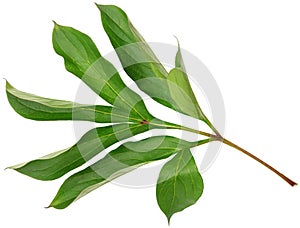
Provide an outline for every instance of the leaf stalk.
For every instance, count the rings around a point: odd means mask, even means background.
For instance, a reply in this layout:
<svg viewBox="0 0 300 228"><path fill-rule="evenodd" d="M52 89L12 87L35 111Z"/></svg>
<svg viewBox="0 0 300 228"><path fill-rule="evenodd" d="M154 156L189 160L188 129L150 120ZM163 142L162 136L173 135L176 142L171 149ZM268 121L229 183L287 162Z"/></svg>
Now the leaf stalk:
<svg viewBox="0 0 300 228"><path fill-rule="evenodd" d="M213 130L216 129L211 127L211 129L216 133L214 134L216 135L205 132L182 126L170 123L162 124L152 123L151 121L150 125L168 128L169 129L176 129L183 130L202 135L210 138L210 141L218 141L223 143L241 152L255 160L276 174L290 185L293 186L297 185L297 183L286 176L273 167L256 156L248 151L228 140L221 136L217 130ZM213 126L208 120L207 124Z"/></svg>
<svg viewBox="0 0 300 228"><path fill-rule="evenodd" d="M222 142L227 145L240 151L246 155L250 157L258 162L276 174L280 177L290 185L293 186L297 185L298 184L283 174L273 167L256 156L244 149L237 145L226 139L222 138Z"/></svg>

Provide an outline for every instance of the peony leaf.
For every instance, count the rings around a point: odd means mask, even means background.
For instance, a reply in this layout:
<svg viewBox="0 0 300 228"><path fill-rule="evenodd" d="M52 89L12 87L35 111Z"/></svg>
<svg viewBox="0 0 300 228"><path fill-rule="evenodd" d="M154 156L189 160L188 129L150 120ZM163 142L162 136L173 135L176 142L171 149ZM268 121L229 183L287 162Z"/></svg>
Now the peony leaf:
<svg viewBox="0 0 300 228"><path fill-rule="evenodd" d="M86 133L76 144L69 148L53 153L32 161L9 167L10 168L33 178L41 180L52 180L60 177L72 170L82 165L106 148L116 143L117 142L143 132L149 130L148 125L134 124L122 124L95 128Z"/></svg>
<svg viewBox="0 0 300 228"><path fill-rule="evenodd" d="M135 119L130 118L127 113L117 108L109 106L94 105L85 105L72 102L68 101L58 100L40 97L38 96L20 91L15 88L8 82L6 82L6 91L8 100L10 104L17 113L26 118L36 120L41 120L45 121L52 120L82 120L95 122L100 123L105 123L126 122L135 121Z"/></svg>

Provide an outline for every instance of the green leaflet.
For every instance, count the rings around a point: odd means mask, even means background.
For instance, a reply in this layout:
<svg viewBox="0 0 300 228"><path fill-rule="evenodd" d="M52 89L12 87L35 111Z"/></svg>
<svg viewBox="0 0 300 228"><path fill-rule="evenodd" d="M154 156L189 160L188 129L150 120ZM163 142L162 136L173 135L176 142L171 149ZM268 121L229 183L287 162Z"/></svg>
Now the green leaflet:
<svg viewBox="0 0 300 228"><path fill-rule="evenodd" d="M35 160L15 166L8 167L33 178L41 180L51 180L59 178L68 172L80 166L106 148L116 143L117 142L143 132L149 130L149 126L140 124L122 124L95 128L86 133L76 144L71 147L61 151L56 152Z"/></svg>
<svg viewBox="0 0 300 228"><path fill-rule="evenodd" d="M37 120L80 120L91 121L100 123L123 122L135 121L135 119L130 118L127 113L117 108L106 106L97 105L93 106L80 104L68 101L57 100L46 98L41 97L31 94L20 91L15 88L8 82L6 82L6 91L8 100L10 104L17 113L26 118Z"/></svg>
<svg viewBox="0 0 300 228"><path fill-rule="evenodd" d="M64 59L66 69L78 77L90 87L97 94L109 103L126 111L127 111L129 116L141 120L148 120L153 117L148 112L140 96L127 87L122 80L114 66L108 61L101 56L96 46L89 36L81 32L70 27L62 26L55 23L53 31L53 46L57 54L61 55Z"/></svg>
<svg viewBox="0 0 300 228"><path fill-rule="evenodd" d="M196 117L196 116L201 117L202 121L204 118L204 116L199 106L188 81L188 79L186 75L182 70L178 68L173 68L170 72L168 76L168 84L170 93L173 100L177 107L181 109L183 113L187 113L191 116Z"/></svg>
<svg viewBox="0 0 300 228"><path fill-rule="evenodd" d="M113 46L116 50L118 54L126 72L131 77L136 81L142 78L149 77L159 77L163 78L167 76L167 72L161 64L151 49L148 45L143 38L134 27L129 20L126 14L123 10L116 6L110 5L97 5L97 6L101 12L101 17L103 26ZM127 45L129 44L135 44L133 45Z"/></svg>
<svg viewBox="0 0 300 228"><path fill-rule="evenodd" d="M190 84L187 76L185 67L184 62L182 57L180 45L178 40L176 37L178 44L178 50L176 54L175 61L175 68L169 73L168 80L174 82L179 88L183 89L178 93L185 93L184 97L187 97L187 99L184 99L177 94L176 96L176 94L178 89L175 89L175 91L172 91L172 88L170 89L173 96L175 95L174 99L177 101L179 106L187 112L190 116L195 117L201 120L207 124L217 135L220 135L216 128L213 125L210 121L205 115L201 109L194 94ZM186 107L186 101L189 101L190 107ZM174 89L177 86L173 86ZM195 112L198 114L193 113L191 112ZM189 111L186 110L189 109Z"/></svg>
<svg viewBox="0 0 300 228"><path fill-rule="evenodd" d="M177 38L178 37L175 37L177 40L178 49L175 57L175 67L181 69L182 71L186 73L186 70L182 55L179 41Z"/></svg>
<svg viewBox="0 0 300 228"><path fill-rule="evenodd" d="M171 70L168 76L168 80L172 82L180 88L182 89L179 93L179 94L175 93L178 92L171 89L175 87L174 84L170 89L170 91L174 99L178 104L186 113L191 112L197 112L192 114L192 116L197 116L202 117L199 119L205 120L206 118L201 109L194 94L190 84L189 82L181 52L179 41L177 39L178 45L178 50L176 54L175 61L175 68ZM187 100L189 100L190 110L187 110L186 103ZM180 93L184 93L184 95L182 96L179 95ZM185 99L181 98L185 97Z"/></svg>
<svg viewBox="0 0 300 228"><path fill-rule="evenodd" d="M128 75L135 81L139 88L155 100L160 103L175 110L198 119L203 119L202 112L199 111L195 97L189 97L189 95L194 93L190 91L183 98L181 95L181 101L174 100L174 92L180 90L173 87L171 92L169 86L169 81L167 80L168 74L143 38L132 25L124 11L116 6L108 5L97 5L101 12L101 17L103 26L112 44L115 49L124 68ZM181 53L177 53L176 62L184 63L179 59ZM192 88L185 85L185 89L190 89ZM177 81L171 79L174 85ZM180 106L184 103L184 107Z"/></svg>
<svg viewBox="0 0 300 228"><path fill-rule="evenodd" d="M129 142L125 143L105 156L105 157L91 166L73 175L66 180L60 188L57 194L49 206L59 209L63 209L70 205L71 203L97 188L117 177L129 172L139 167L152 161L158 160L166 158L175 153L187 148L200 144L206 143L210 140L205 140L198 142L189 142L170 136L157 136L134 142Z"/></svg>
<svg viewBox="0 0 300 228"><path fill-rule="evenodd" d="M169 223L173 214L177 212L181 211L190 206L194 204L199 199L202 194L204 185L202 178L198 170L194 159L189 149L187 149L179 152L169 161L164 165L160 172L157 184L156 191L156 195L158 204L160 208L166 216Z"/></svg>

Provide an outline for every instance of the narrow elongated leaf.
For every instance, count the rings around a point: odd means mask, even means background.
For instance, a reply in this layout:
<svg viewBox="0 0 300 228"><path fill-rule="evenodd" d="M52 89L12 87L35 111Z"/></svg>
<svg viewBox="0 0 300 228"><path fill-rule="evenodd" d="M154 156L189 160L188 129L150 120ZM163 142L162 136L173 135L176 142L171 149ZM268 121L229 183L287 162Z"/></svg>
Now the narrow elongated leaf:
<svg viewBox="0 0 300 228"><path fill-rule="evenodd" d="M200 142L189 142L169 136L157 136L149 138L136 142L128 142L122 145L108 154L102 159L91 166L73 175L66 180L60 188L57 194L50 205L52 207L59 209L67 208L71 203L85 195L91 191L99 187L117 177L129 172L139 167L152 161L158 160L166 158L175 153L187 148L189 148L198 144L202 144L207 142L210 140L204 140Z"/></svg>
<svg viewBox="0 0 300 228"><path fill-rule="evenodd" d="M76 144L69 148L56 152L35 160L15 166L8 167L33 178L41 180L50 180L57 179L73 169L77 168L106 148L117 142L143 132L149 130L149 126L140 124L122 124L95 128L86 133Z"/></svg>
<svg viewBox="0 0 300 228"><path fill-rule="evenodd" d="M201 117L202 121L204 118L204 116L198 104L188 80L187 76L186 75L182 70L178 68L175 68L170 71L168 78L168 80L169 90L171 95L174 102L182 111L182 112L187 113L192 116L195 117Z"/></svg>
<svg viewBox="0 0 300 228"><path fill-rule="evenodd" d="M178 49L175 57L175 67L180 69L184 72L186 73L186 70L182 55L179 41L177 38L178 37L176 37L178 45Z"/></svg>
<svg viewBox="0 0 300 228"><path fill-rule="evenodd" d="M177 102L171 93L169 87L169 80L167 80L168 74L151 49L142 37L137 31L131 23L126 14L122 9L112 5L97 5L101 12L101 17L103 26L111 42L117 53L125 71L135 81L139 88L155 100L160 103L179 112L189 115L198 119L203 119L203 115L198 109L194 107L193 101L187 95L181 98L182 102ZM180 107L184 103L186 107ZM174 85L173 87L173 94L174 92ZM189 104L191 106L187 108Z"/></svg>
<svg viewBox="0 0 300 228"><path fill-rule="evenodd" d="M185 106L186 100L190 100L189 105L193 108L188 108L192 111L196 111L197 112L196 116L201 116L201 119L206 119L206 118L201 109L194 94L190 84L189 81L182 56L179 42L177 39L178 43L178 50L176 54L175 61L175 68L171 70L168 76L168 80L172 82L180 88L181 88L183 93L185 93L184 96L188 98L184 99L178 99L179 97L183 97L175 93L176 91L172 91L173 86L170 88L172 95L176 101L177 101L179 106L184 110L186 109Z"/></svg>
<svg viewBox="0 0 300 228"><path fill-rule="evenodd" d="M173 214L182 210L194 204L199 199L202 194L204 185L202 178L198 170L194 159L189 149L187 149L179 152L169 161L164 165L160 172L157 185L156 190L157 201L160 208L164 213L166 215L169 222Z"/></svg>
<svg viewBox="0 0 300 228"><path fill-rule="evenodd" d="M177 38L178 44L178 50L176 54L175 61L175 69L172 70L169 74L168 79L173 82L184 91L187 96L191 106L191 111L195 111L196 109L197 114L200 118L199 119L205 122L216 134L220 135L220 134L210 121L203 112L200 107L194 94L188 79L188 77L186 73L185 65L182 57L180 45L178 40ZM183 107L183 109L184 109L188 108L184 106L185 102L183 99L178 99L178 105ZM178 98L174 98L175 100Z"/></svg>
<svg viewBox="0 0 300 228"><path fill-rule="evenodd" d="M10 104L17 113L26 118L37 120L83 120L96 122L100 123L123 122L135 121L135 119L130 118L127 113L117 108L113 108L108 106L94 105L96 106L89 105L85 105L72 102L52 99L40 97L38 96L20 91L13 87L10 83L6 82L6 91L8 100Z"/></svg>
<svg viewBox="0 0 300 228"><path fill-rule="evenodd" d="M130 117L136 118L140 120L148 120L153 117L148 112L140 96L128 88L121 79L115 67L108 61L102 57L96 46L89 36L81 32L70 27L62 26L55 23L53 34L53 46L56 52L64 58L66 69L78 77L90 87L96 93L109 103L124 110L128 111Z"/></svg>
<svg viewBox="0 0 300 228"><path fill-rule="evenodd" d="M97 6L101 12L101 17L103 26L114 48L117 49L117 53L119 56L123 66L128 75L134 79L135 81L146 77L161 77L163 78L167 76L167 72L157 58L151 49L148 45L143 38L134 27L129 20L125 12L121 9L116 6L112 5L97 5ZM133 44L135 45L125 46L129 44Z"/></svg>

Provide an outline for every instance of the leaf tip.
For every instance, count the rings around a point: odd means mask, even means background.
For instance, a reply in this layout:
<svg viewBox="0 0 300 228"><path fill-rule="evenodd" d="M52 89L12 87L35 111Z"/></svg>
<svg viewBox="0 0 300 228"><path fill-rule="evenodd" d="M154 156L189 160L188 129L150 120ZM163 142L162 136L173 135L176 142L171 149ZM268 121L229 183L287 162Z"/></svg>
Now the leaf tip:
<svg viewBox="0 0 300 228"><path fill-rule="evenodd" d="M5 170L9 169L19 171L17 170L25 165L25 163L21 163L16 165L10 166L5 168Z"/></svg>
<svg viewBox="0 0 300 228"><path fill-rule="evenodd" d="M54 25L54 29L60 29L58 28L63 27L56 22L57 21L52 20L52 21Z"/></svg>
<svg viewBox="0 0 300 228"><path fill-rule="evenodd" d="M178 37L175 35L172 36L176 39L178 47L180 47L180 45Z"/></svg>
<svg viewBox="0 0 300 228"><path fill-rule="evenodd" d="M106 5L100 4L99 4L95 2L96 7L101 11L105 6Z"/></svg>
<svg viewBox="0 0 300 228"><path fill-rule="evenodd" d="M18 171L18 167L16 166L11 166L4 168L4 171L9 170L13 170Z"/></svg>
<svg viewBox="0 0 300 228"><path fill-rule="evenodd" d="M114 10L115 9L121 10L123 13L123 10L117 6L115 5L111 5L107 4L109 5L99 4L95 3L97 7L100 11L102 13L106 14Z"/></svg>
<svg viewBox="0 0 300 228"><path fill-rule="evenodd" d="M8 79L7 81L4 77L3 80L4 78L6 85L5 83L6 91L13 89L15 88L8 82Z"/></svg>
<svg viewBox="0 0 300 228"><path fill-rule="evenodd" d="M55 205L54 199L55 200L54 198L49 205L43 208L46 208L44 209L54 208L58 209Z"/></svg>
<svg viewBox="0 0 300 228"><path fill-rule="evenodd" d="M59 199L59 195L57 192L57 194L51 202L48 207L45 208L53 208L61 210L66 208L73 202L63 202Z"/></svg>
<svg viewBox="0 0 300 228"><path fill-rule="evenodd" d="M8 81L6 78L2 78L4 79L6 84L6 88L12 87L12 86Z"/></svg>
<svg viewBox="0 0 300 228"><path fill-rule="evenodd" d="M170 222L172 215L168 216L167 215L168 224L170 227Z"/></svg>
<svg viewBox="0 0 300 228"><path fill-rule="evenodd" d="M47 209L52 208L52 205L51 204L45 207L43 208Z"/></svg>

